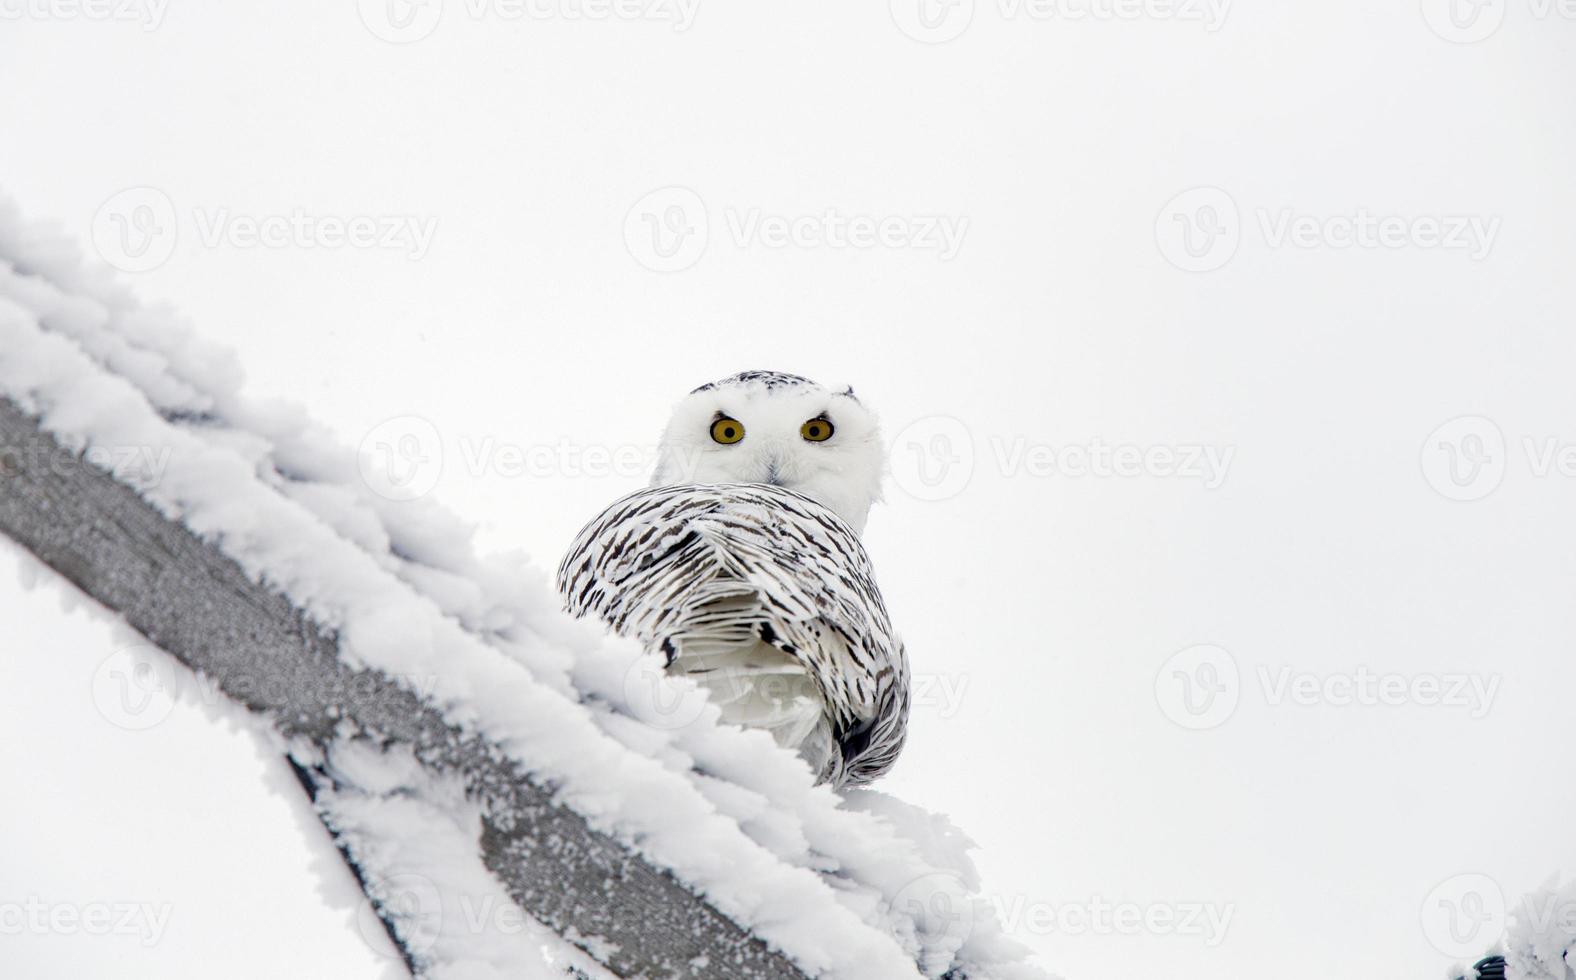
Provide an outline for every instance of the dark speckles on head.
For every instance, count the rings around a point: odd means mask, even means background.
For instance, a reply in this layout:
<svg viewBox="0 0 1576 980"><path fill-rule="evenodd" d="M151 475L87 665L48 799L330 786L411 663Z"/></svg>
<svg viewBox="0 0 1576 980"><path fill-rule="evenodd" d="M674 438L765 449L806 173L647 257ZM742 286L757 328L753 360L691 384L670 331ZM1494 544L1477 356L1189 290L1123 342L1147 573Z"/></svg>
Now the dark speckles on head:
<svg viewBox="0 0 1576 980"><path fill-rule="evenodd" d="M793 387L822 388L820 384L801 376L782 372L758 370L741 372L726 378L704 384L693 390L691 394L727 387L756 384L763 385L769 392L776 389ZM850 385L839 393L856 401L853 389Z"/></svg>

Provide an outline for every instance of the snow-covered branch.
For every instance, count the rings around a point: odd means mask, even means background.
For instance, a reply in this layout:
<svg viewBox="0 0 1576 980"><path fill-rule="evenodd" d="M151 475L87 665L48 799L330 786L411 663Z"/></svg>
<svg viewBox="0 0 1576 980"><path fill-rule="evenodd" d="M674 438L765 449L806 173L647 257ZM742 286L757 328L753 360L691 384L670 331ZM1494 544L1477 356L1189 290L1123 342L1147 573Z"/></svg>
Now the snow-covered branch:
<svg viewBox="0 0 1576 980"><path fill-rule="evenodd" d="M267 717L321 781L320 795L386 797L378 783L397 773L384 758L396 752L408 770L406 801L432 796L427 780L455 780L479 813L482 858L516 903L560 934L596 937L605 964L618 975L796 978L803 974L675 881L563 807L515 761L504 757L477 734L464 732L380 670L350 667L340 656L337 639L189 531L167 520L130 488L53 441L11 401L0 401L0 444L6 445L4 494L0 496L0 528L182 663L211 679L229 698ZM361 864L357 827L329 803L322 814ZM418 956L432 938L412 930L400 938ZM355 766L341 763L346 752L360 756ZM690 968L698 960L715 964L709 969Z"/></svg>
<svg viewBox="0 0 1576 980"><path fill-rule="evenodd" d="M367 488L354 456L294 408L256 404L238 395L242 377L228 356L199 342L167 311L145 308L117 283L88 268L60 236L26 226L0 202L0 530L268 724L415 970L428 975L908 978L1041 980L979 893L965 838L945 820L871 791L836 795L767 735L721 725L709 705L683 726L650 725L651 700L672 695L628 680L644 667L639 648L563 615L542 574L518 560L477 558L466 525L429 502L393 502ZM492 929L504 908L518 927Z"/></svg>

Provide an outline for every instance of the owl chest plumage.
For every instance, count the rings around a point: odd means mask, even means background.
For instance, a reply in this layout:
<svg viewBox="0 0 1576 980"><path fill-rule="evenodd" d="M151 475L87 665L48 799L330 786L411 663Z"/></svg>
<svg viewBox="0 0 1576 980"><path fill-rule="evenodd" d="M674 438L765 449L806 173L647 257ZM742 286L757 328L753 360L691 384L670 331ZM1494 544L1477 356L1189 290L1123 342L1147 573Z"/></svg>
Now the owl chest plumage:
<svg viewBox="0 0 1576 980"><path fill-rule="evenodd" d="M708 689L726 721L769 730L779 742L800 752L823 779L836 785L865 783L889 769L902 746L909 707L909 678L905 652L891 625L864 549L846 523L815 501L783 488L761 485L685 485L645 489L617 501L582 530L559 568L558 585L571 614L596 616L664 658L669 671L691 677Z"/></svg>

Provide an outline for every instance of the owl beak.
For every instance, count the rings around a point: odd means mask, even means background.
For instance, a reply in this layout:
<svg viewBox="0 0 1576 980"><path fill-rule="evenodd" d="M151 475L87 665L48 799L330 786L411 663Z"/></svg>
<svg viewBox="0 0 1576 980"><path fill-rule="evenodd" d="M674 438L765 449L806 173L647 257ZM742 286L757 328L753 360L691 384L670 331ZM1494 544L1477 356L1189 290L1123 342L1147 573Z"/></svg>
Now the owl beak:
<svg viewBox="0 0 1576 980"><path fill-rule="evenodd" d="M767 485L782 487L786 485L786 477L784 471L786 460L786 450L782 445L774 443L763 448L765 471L761 481Z"/></svg>

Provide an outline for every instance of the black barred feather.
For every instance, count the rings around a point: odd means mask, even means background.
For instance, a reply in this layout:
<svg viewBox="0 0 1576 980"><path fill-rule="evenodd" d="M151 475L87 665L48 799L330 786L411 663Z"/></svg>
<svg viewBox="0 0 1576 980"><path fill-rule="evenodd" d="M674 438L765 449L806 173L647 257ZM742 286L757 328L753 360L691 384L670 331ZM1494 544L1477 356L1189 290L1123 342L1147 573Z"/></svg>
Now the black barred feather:
<svg viewBox="0 0 1576 980"><path fill-rule="evenodd" d="M576 616L597 615L621 634L636 637L682 672L688 653L768 644L801 666L814 685L835 750L830 752L818 777L839 786L866 783L890 769L903 745L910 704L909 671L904 647L893 631L866 552L851 528L833 512L801 494L775 485L669 485L641 490L615 502L581 531L559 568L558 585L569 611Z"/></svg>

